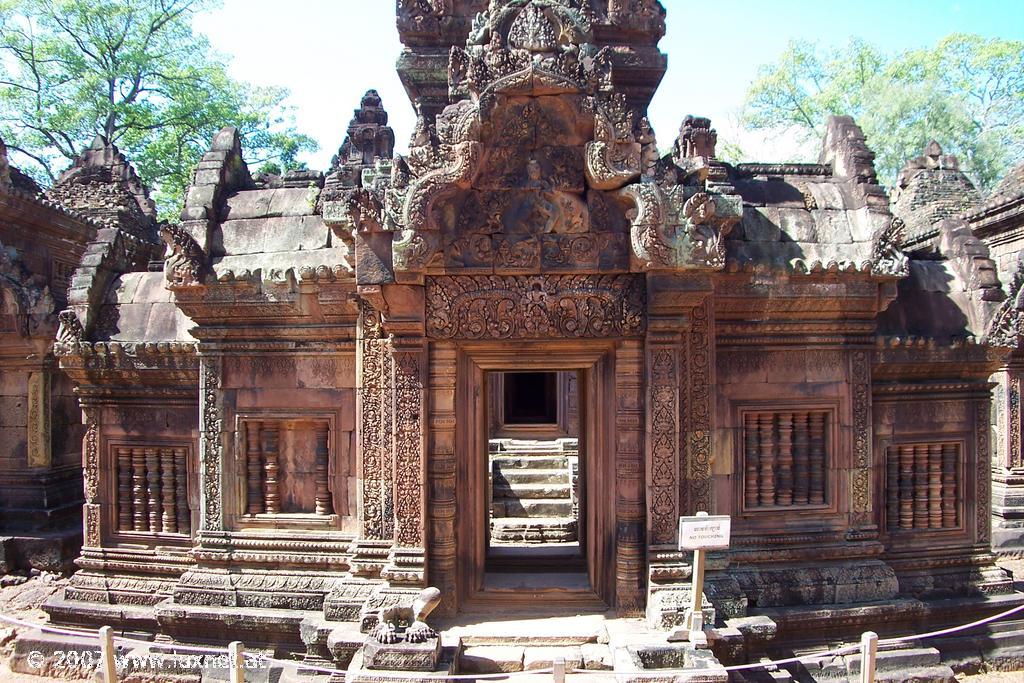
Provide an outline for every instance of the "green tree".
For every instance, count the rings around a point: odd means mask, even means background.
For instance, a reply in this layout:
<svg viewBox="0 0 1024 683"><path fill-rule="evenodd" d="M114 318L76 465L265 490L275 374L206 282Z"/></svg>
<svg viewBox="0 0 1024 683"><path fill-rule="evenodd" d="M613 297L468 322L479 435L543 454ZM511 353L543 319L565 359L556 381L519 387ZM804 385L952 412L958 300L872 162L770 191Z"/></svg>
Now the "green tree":
<svg viewBox="0 0 1024 683"><path fill-rule="evenodd" d="M946 152L958 155L964 169L982 190L990 188L1008 168L1024 159L1024 42L983 38L976 35L952 34L933 47L890 56L858 39L841 48L827 51L812 43L793 40L775 63L762 66L746 97L743 121L751 129L791 129L803 136L808 158L814 155L828 114L849 114L859 122L877 156L876 165L882 181L891 184L907 159L919 155L929 140L936 139Z"/></svg>
<svg viewBox="0 0 1024 683"><path fill-rule="evenodd" d="M244 137L247 154L254 163L275 162L286 169L298 166L296 154L317 148L309 137L296 133L289 111L282 104L288 92L281 88L263 88L236 81L227 74L227 60L212 51L205 37L192 32L192 16L215 6L210 0L0 0L0 133L13 153L20 154L25 169L44 183L52 180L97 133L119 146L136 165L143 180L153 187L162 216L176 217L192 171L220 126L236 125Z"/></svg>

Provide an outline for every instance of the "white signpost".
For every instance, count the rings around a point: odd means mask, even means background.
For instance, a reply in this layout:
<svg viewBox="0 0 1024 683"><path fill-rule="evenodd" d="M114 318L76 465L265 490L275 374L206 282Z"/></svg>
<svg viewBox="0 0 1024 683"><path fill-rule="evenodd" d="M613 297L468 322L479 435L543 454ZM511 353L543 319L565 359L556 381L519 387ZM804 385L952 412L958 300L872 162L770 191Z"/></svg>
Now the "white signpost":
<svg viewBox="0 0 1024 683"><path fill-rule="evenodd" d="M686 618L685 628L690 632L690 641L695 644L707 642L703 630L702 602L705 565L705 554L707 550L728 549L730 542L731 520L730 516L710 516L705 512L699 512L694 516L679 517L679 550L694 550L694 558L692 574L691 605Z"/></svg>

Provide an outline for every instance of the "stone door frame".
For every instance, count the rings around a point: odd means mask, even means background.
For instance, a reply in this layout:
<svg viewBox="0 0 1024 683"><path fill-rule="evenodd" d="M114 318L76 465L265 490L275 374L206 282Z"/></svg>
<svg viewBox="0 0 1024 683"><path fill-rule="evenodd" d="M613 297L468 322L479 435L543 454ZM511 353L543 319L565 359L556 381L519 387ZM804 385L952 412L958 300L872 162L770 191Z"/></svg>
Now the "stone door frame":
<svg viewBox="0 0 1024 683"><path fill-rule="evenodd" d="M499 596L482 591L487 538L479 520L486 519L486 467L482 454L486 453L487 424L484 372L515 369L531 371L581 371L581 432L590 462L587 484L592 498L606 503L588 506L588 557L593 593L555 593L551 598L559 602L594 602L595 595L610 606L635 603L636 595L620 595L623 586L646 574L643 557L632 537L622 544L618 529L633 528L635 520L623 518L643 508L643 488L635 487L632 497L640 497L624 505L616 472L637 469L632 466L622 467L622 459L638 459L632 448L623 453L616 408L618 381L616 369L636 375L633 363L617 363L624 347L629 357L639 356L639 342L601 340L543 341L505 340L431 344L432 422L436 427L450 425L449 435L433 439L431 456L441 456L429 466L432 495L430 504L433 538L440 541L440 552L430 553L428 572L431 583L448 587L457 597L449 609L453 611L478 603L522 602L530 597ZM455 371L440 378L444 364L454 361ZM624 553L635 561L623 562Z"/></svg>

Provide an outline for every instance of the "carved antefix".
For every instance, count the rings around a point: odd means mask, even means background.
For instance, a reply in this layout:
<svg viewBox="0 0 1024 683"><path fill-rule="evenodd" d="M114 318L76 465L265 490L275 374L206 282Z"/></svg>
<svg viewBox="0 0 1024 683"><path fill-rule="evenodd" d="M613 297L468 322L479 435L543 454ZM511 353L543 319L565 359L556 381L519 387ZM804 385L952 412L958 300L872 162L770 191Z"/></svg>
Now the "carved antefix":
<svg viewBox="0 0 1024 683"><path fill-rule="evenodd" d="M427 278L427 332L430 337L442 339L590 338L622 337L642 334L645 329L645 285L643 279L633 275L606 276L541 276L519 277L487 276L448 276Z"/></svg>

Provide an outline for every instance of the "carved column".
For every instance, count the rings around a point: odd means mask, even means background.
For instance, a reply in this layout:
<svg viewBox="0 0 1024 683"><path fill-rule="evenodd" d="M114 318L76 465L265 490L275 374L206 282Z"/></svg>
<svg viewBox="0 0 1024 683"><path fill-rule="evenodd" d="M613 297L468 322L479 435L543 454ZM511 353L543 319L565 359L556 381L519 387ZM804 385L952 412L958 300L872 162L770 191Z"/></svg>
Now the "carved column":
<svg viewBox="0 0 1024 683"><path fill-rule="evenodd" d="M644 444L643 390L644 358L641 343L637 341L622 341L617 351L615 363L616 477L616 601L619 614L642 614L646 598L644 547L644 526L645 518L643 450Z"/></svg>
<svg viewBox="0 0 1024 683"><path fill-rule="evenodd" d="M262 470L261 437L260 430L261 426L259 421L249 421L246 426L247 502L247 514L254 515L264 512L264 503Z"/></svg>
<svg viewBox="0 0 1024 683"><path fill-rule="evenodd" d="M1024 442L1024 420L1022 416L1021 401L1024 390L1024 358L1020 357L1022 353L1018 348L1014 353L1005 369L993 379L998 379L996 414L997 433L1001 437L993 444L999 451L992 456L992 545L995 552L1019 553L1024 550L1024 454L1021 447Z"/></svg>
<svg viewBox="0 0 1024 683"><path fill-rule="evenodd" d="M278 462L280 441L280 422L266 422L262 424L261 435L261 445L264 474L264 507L267 514L280 514L280 501L278 475L279 466Z"/></svg>
<svg viewBox="0 0 1024 683"><path fill-rule="evenodd" d="M424 484L426 480L425 437L426 397L425 384L427 357L424 339L399 339L393 341L392 383L394 400L392 414L393 426L394 498L394 547L380 575L394 585L421 585L425 584L426 508Z"/></svg>
<svg viewBox="0 0 1024 683"><path fill-rule="evenodd" d="M175 473L175 504L176 522L178 533L189 535L191 529L191 517L188 499L188 477L187 450L181 446L173 449Z"/></svg>
<svg viewBox="0 0 1024 683"><path fill-rule="evenodd" d="M315 512L319 515L329 515L334 513L329 482L329 430L326 422L318 422L315 426L315 441L316 445L315 458L315 487Z"/></svg>
<svg viewBox="0 0 1024 683"><path fill-rule="evenodd" d="M451 616L457 612L457 552L455 527L456 509L456 479L457 463L455 450L456 430L456 370L457 354L455 344L450 342L434 342L429 347L429 448L428 452L429 502L428 583L441 589L442 601L437 610L440 615Z"/></svg>
<svg viewBox="0 0 1024 683"><path fill-rule="evenodd" d="M161 528L164 533L177 533L177 520L175 508L175 497L174 480L175 474L173 450L169 448L160 448L159 453L161 480L160 488L162 501L161 512Z"/></svg>

